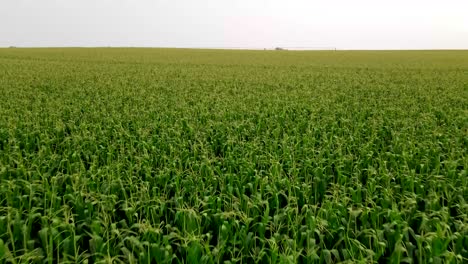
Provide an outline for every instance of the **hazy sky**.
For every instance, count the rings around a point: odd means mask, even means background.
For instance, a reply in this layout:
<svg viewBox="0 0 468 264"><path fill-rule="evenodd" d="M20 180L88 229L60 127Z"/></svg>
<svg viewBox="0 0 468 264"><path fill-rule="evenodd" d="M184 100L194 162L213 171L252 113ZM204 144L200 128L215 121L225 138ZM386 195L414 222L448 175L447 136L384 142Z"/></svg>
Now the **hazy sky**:
<svg viewBox="0 0 468 264"><path fill-rule="evenodd" d="M0 46L144 46L167 47L235 47L268 48L277 46L292 47L334 47L342 49L468 49L468 0L329 0L325 1L303 0L290 0L286 1L274 0L199 0L0 0Z"/></svg>

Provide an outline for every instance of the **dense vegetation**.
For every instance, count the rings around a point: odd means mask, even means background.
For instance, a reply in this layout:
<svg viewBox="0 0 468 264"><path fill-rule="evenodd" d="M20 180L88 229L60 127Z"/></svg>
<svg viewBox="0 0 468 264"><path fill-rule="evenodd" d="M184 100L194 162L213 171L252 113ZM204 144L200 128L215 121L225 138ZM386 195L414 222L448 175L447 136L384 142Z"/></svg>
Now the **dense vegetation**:
<svg viewBox="0 0 468 264"><path fill-rule="evenodd" d="M111 262L134 263L254 263L322 263L351 262L466 263L468 259L468 51L350 52L177 50L167 49L0 49L0 263Z"/></svg>

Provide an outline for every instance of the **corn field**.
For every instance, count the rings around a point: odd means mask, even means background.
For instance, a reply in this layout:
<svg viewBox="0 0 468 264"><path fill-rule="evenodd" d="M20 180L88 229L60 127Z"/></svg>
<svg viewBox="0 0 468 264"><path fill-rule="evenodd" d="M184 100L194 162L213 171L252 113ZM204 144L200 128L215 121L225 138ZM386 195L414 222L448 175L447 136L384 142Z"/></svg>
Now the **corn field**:
<svg viewBox="0 0 468 264"><path fill-rule="evenodd" d="M468 263L468 51L274 51L102 48L0 49L0 263Z"/></svg>

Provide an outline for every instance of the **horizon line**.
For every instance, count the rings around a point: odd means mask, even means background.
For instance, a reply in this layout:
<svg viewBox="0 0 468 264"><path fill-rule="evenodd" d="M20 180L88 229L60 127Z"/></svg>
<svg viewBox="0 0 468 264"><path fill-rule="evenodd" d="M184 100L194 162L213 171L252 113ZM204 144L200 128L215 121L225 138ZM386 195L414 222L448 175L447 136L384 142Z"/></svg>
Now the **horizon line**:
<svg viewBox="0 0 468 264"><path fill-rule="evenodd" d="M85 49L94 48L132 48L139 49L137 48L148 49L195 49L218 50L249 50L282 51L464 51L468 50L468 48L419 48L369 48L360 49L354 48L339 48L331 46L324 46L316 47L312 46L308 47L304 46L287 46L265 47L188 47L166 46L19 46L11 45L9 46L0 46L0 49L11 49L16 48L20 49L35 48L39 49L56 48L81 48ZM276 50L279 48L280 50Z"/></svg>

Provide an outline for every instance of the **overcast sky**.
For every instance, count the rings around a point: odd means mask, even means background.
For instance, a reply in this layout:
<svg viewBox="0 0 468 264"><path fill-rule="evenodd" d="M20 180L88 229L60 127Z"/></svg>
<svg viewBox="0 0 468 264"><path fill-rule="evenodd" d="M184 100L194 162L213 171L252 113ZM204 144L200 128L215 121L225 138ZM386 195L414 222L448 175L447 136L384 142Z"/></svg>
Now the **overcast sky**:
<svg viewBox="0 0 468 264"><path fill-rule="evenodd" d="M372 0L324 0L320 1L308 0L185 0L0 0L0 46L139 46L162 47L232 47L269 48L278 46L289 47L335 47L339 49L468 49L468 0L391 0L386 1Z"/></svg>

